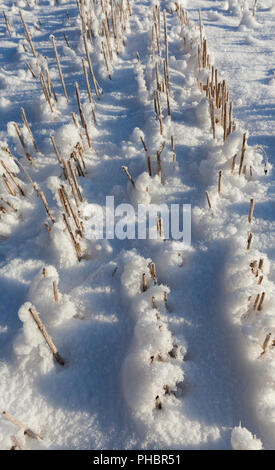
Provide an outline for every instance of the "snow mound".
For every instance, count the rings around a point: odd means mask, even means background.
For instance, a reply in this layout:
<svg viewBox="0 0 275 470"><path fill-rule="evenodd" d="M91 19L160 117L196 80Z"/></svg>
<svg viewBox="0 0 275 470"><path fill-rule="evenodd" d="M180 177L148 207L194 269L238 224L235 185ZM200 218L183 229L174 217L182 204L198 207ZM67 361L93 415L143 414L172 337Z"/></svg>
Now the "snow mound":
<svg viewBox="0 0 275 470"><path fill-rule="evenodd" d="M240 426L233 428L231 435L231 443L233 450L262 450L263 448L261 440L257 439L256 436L253 436L252 433L245 428Z"/></svg>

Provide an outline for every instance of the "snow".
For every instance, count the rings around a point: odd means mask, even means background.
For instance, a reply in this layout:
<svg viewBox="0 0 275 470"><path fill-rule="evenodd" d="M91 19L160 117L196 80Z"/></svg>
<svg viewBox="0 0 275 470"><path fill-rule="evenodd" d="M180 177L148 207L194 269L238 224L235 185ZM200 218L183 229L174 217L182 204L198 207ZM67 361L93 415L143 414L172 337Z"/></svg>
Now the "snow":
<svg viewBox="0 0 275 470"><path fill-rule="evenodd" d="M262 445L261 441L251 434L246 428L241 428L243 427L239 426L237 427L236 427L232 430L231 439L232 448L235 450L262 450Z"/></svg>
<svg viewBox="0 0 275 470"><path fill-rule="evenodd" d="M89 52L99 93L97 97L86 59L80 16L75 0L0 1L10 25L10 36L3 20L1 24L0 75L1 98L0 163L13 189L0 179L0 351L0 411L7 411L43 437L43 441L35 441L0 416L0 449L10 449L13 435L27 449L222 449L249 450L274 449L275 396L274 387L275 301L273 179L274 133L274 6L271 0L259 3L254 17L251 2L200 0L131 2L131 16L125 0L125 29L118 19L116 35L103 42L109 66L107 70L102 47L101 27L106 18L100 2L80 2L81 15L92 20L85 25ZM122 204L117 230L123 230L123 208L167 204L192 204L192 246L162 235L151 239L98 239L97 235L108 226L113 213L105 207L106 197L115 195L115 205ZM211 79L211 68L198 66L199 35L198 7L201 13L211 64L218 68L218 81L226 80L236 128L225 140L220 120L220 109L215 109L216 139L212 135L209 100L199 86ZM167 9L171 117L168 112L166 93L160 93L161 122L155 117L156 65L162 80L164 55L163 22L161 15L161 60L156 49L152 58L152 9L157 6ZM35 310L64 361L63 367L55 359L29 310ZM69 100L64 97L50 36L54 35ZM48 87L47 69L58 101L51 88L50 107L42 90L39 75L42 71ZM32 54L18 13L20 7L38 56ZM49 137L53 137L61 158L73 165L67 176ZM84 58L94 105L89 102L82 66ZM179 24L180 7L187 10L189 24ZM39 151L20 115L23 107ZM78 83L83 115L79 115L74 83ZM252 219L248 220L250 200L256 202ZM244 162L241 173L244 132L247 138ZM135 183L131 183L121 168L126 166ZM165 140L161 155L161 172L156 155ZM19 140L14 123L18 125L24 144ZM253 236L249 251L247 245L250 232ZM48 208L42 203L41 190L45 196ZM106 2L111 25L111 5ZM210 209L205 194L206 190L212 203ZM147 172L150 157L152 177ZM102 228L101 214L107 215ZM25 65L27 60L36 77ZM65 212L72 232L67 229ZM221 173L221 192L217 190ZM152 276L152 262L157 274ZM174 136L175 150L170 146ZM93 32L91 45L89 27Z"/></svg>

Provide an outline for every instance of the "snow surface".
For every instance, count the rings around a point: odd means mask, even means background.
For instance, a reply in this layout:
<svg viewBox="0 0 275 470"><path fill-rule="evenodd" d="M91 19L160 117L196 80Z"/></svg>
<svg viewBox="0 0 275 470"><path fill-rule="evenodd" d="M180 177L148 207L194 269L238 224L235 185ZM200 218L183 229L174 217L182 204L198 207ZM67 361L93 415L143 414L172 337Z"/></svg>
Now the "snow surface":
<svg viewBox="0 0 275 470"><path fill-rule="evenodd" d="M28 449L133 449L137 448L186 449L271 449L275 447L274 285L275 273L272 263L275 257L273 158L274 154L274 4L272 0L259 1L255 17L251 13L251 2L199 0L160 3L161 10L166 8L169 37L169 57L171 118L167 113L166 98L162 95L163 137L154 114L155 62L151 55L152 8L158 1L131 1L132 14L121 36L119 56L115 54L108 79L99 36L89 48L99 89L104 93L97 99L90 79L96 118L95 124L86 90L81 59L86 56L77 6L75 0L4 0L0 0L11 26L9 37L3 18L1 24L0 74L1 160L16 177L25 196L16 187L16 195L12 197L1 177L0 258L0 395L1 411L7 411L43 437L42 442L31 439L2 416L0 420L0 448L10 449L13 435ZM192 203L192 247L169 240L97 240L95 226L107 195L115 195L115 203ZM62 185L71 192L49 138L53 136L62 158L68 159L82 138L72 119L72 112L78 114L74 82L79 84L80 98L92 145L90 150L83 134L86 175L77 177L83 201L78 207L71 201L84 226L84 237L77 237L83 251L80 263L64 222L58 188ZM219 69L219 80L227 80L237 128L223 143L223 130L217 125L217 140L212 138L208 101L198 87L198 81L205 83L210 71L198 69L197 46L200 39L198 9L200 8L212 64ZM66 362L64 367L57 364L30 314L29 308L35 308ZM48 68L58 100L52 113L42 92L39 72ZM162 178L148 175L146 157L151 155L153 176L157 169L156 153L164 139L167 143L162 155ZM69 100L68 104L61 86L51 41L51 33L55 38ZM247 174L237 175L244 131L249 135L246 153ZM20 8L39 56L35 59L25 38L18 8ZM103 18L100 3L95 1L91 27L96 32ZM179 26L177 16L178 5L185 7L191 22L188 26ZM21 117L20 107L24 109L38 148L37 153ZM51 223L36 189L45 193L55 224ZM253 310L256 295L265 294L262 311ZM34 184L34 188L19 165L6 151L6 146L23 165ZM126 165L135 181L135 189L120 168ZM253 197L255 206L252 224L248 222L249 203ZM17 123L24 137L25 149L21 146L13 123ZM250 230L254 233L251 250L245 250ZM171 134L175 137L176 162L170 146ZM153 261L156 267L157 279L151 278L150 265ZM222 194L217 192L219 170L222 174ZM235 174L231 175L232 157L237 154ZM147 278L147 291L142 290L142 274ZM26 59L37 77L32 77L25 64ZM144 138L148 150L146 156L139 137ZM58 303L54 298L53 281L58 289ZM208 208L205 191L209 193L212 209ZM46 221L52 227L49 234L45 227ZM156 406L156 396L160 399L161 409ZM33 165L26 157L26 152L33 158Z"/></svg>

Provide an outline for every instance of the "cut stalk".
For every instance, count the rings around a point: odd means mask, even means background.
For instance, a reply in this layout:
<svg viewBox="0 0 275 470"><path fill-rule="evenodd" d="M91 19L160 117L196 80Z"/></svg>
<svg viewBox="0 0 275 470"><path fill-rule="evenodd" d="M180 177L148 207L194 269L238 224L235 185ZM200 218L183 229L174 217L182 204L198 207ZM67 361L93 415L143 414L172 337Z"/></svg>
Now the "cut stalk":
<svg viewBox="0 0 275 470"><path fill-rule="evenodd" d="M48 215L52 222L53 223L55 223L55 220L50 210L45 196L43 192L41 192L43 191L39 192L39 195L45 208Z"/></svg>
<svg viewBox="0 0 275 470"><path fill-rule="evenodd" d="M57 158L60 165L62 165L62 160L59 152L57 147L53 136L50 136L51 141L55 152Z"/></svg>
<svg viewBox="0 0 275 470"><path fill-rule="evenodd" d="M21 187L13 175L2 160L1 159L1 163L4 169L9 176L12 181L19 191L22 196L26 196L25 195Z"/></svg>
<svg viewBox="0 0 275 470"><path fill-rule="evenodd" d="M32 307L33 308L29 308L29 311L38 328L39 329L47 344L55 359L60 365L64 366L66 364L65 363L64 359L60 356L56 347L46 329L38 315L34 308Z"/></svg>
<svg viewBox="0 0 275 470"><path fill-rule="evenodd" d="M29 43L30 46L33 54L34 58L37 58L37 52L35 51L31 37L28 31L28 29L23 17L21 10L19 10L19 14L24 28L26 38Z"/></svg>
<svg viewBox="0 0 275 470"><path fill-rule="evenodd" d="M240 162L239 169L239 174L240 176L242 172L244 159L246 148L247 134L245 133L244 132L243 137L242 149Z"/></svg>
<svg viewBox="0 0 275 470"><path fill-rule="evenodd" d="M212 205L210 199L209 194L207 191L205 192L209 208L210 209L212 209Z"/></svg>
<svg viewBox="0 0 275 470"><path fill-rule="evenodd" d="M29 438L38 440L42 440L41 436L40 436L29 428L29 427L24 424L16 418L7 412L5 411L4 411L0 413L4 418L16 426L24 431L24 434L28 436Z"/></svg>
<svg viewBox="0 0 275 470"><path fill-rule="evenodd" d="M67 102L69 101L67 93L63 76L60 62L56 46L55 41L55 39L53 35L51 35L50 38L52 42L53 47L56 60L59 74L65 98L66 98Z"/></svg>
<svg viewBox="0 0 275 470"><path fill-rule="evenodd" d="M25 112L23 107L21 107L21 113L23 121L28 131L32 141L34 147L37 153L39 151L34 138L28 122L26 116Z"/></svg>
<svg viewBox="0 0 275 470"><path fill-rule="evenodd" d="M126 166L122 166L122 169L128 178L134 188L135 188L135 183L129 172L127 167Z"/></svg>
<svg viewBox="0 0 275 470"><path fill-rule="evenodd" d="M66 215L67 214L63 214L63 218L64 220L68 231L74 246L78 260L79 262L81 259L81 249L80 245L76 240L74 236L68 219Z"/></svg>
<svg viewBox="0 0 275 470"><path fill-rule="evenodd" d="M252 221L253 214L254 208L254 199L251 199L250 201L250 205L248 218L248 222L251 223Z"/></svg>

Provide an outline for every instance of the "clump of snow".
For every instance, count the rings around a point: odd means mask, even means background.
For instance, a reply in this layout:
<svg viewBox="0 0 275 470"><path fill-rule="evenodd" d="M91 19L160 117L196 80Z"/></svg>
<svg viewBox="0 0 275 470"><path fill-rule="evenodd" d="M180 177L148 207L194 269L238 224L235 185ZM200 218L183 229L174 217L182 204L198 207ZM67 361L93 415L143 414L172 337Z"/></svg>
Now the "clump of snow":
<svg viewBox="0 0 275 470"><path fill-rule="evenodd" d="M121 282L125 298L129 307L129 312L135 320L134 337L128 354L123 364L122 375L123 392L127 403L136 419L146 424L154 420L158 402L160 399L161 407L165 407L168 399L168 408L170 394L175 394L177 390L177 385L183 381L183 371L181 365L186 349L180 345L175 338L173 339L165 321L164 291L169 292L168 287L155 284L152 279L148 267L149 260L142 257L133 252L128 252L123 256L124 270L121 277ZM142 293L142 276L144 272L147 280L147 291ZM154 297L157 308L152 307L152 297Z"/></svg>
<svg viewBox="0 0 275 470"><path fill-rule="evenodd" d="M244 9L241 20L239 25L239 29L240 31L244 31L247 29L252 29L258 26L258 24L256 20L253 16L250 10L246 9Z"/></svg>
<svg viewBox="0 0 275 470"><path fill-rule="evenodd" d="M237 427L233 428L231 435L231 443L233 450L263 450L263 448L261 440L256 438L256 436L253 436L252 433L245 428L240 425Z"/></svg>
<svg viewBox="0 0 275 470"><path fill-rule="evenodd" d="M227 3L227 5L225 7L230 14L234 16L240 16L241 12L241 2L238 0L228 0Z"/></svg>
<svg viewBox="0 0 275 470"><path fill-rule="evenodd" d="M55 138L56 144L58 148L60 148L63 156L69 156L72 151L72 150L80 140L79 133L78 129L74 126L76 125L70 123L60 127L56 133Z"/></svg>
<svg viewBox="0 0 275 470"><path fill-rule="evenodd" d="M44 276L41 270L33 280L27 297L30 302L35 305L44 321L49 325L59 325L65 320L73 317L76 313L75 307L69 295L61 293L59 287L59 276L55 267L45 265L45 274ZM55 281L58 293L58 301L55 301L53 285Z"/></svg>
<svg viewBox="0 0 275 470"><path fill-rule="evenodd" d="M41 333L29 310L31 308L36 309L30 302L25 302L19 310L18 315L23 324L23 330L18 335L14 341L14 352L20 357L28 359L31 361L38 361L42 359L40 363L40 369L42 373L48 372L53 366L53 356Z"/></svg>

